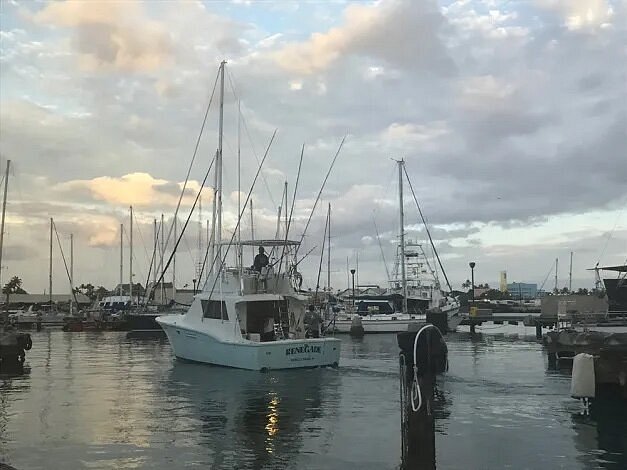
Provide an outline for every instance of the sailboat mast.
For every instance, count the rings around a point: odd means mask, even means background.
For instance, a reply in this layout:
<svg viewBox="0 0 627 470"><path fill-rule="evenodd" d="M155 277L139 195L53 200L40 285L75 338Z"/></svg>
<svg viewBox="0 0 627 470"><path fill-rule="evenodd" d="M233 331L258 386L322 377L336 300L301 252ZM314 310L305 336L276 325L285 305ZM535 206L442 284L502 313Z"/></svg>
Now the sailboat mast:
<svg viewBox="0 0 627 470"><path fill-rule="evenodd" d="M216 236L218 257L220 264L220 270L222 267L222 248L221 244L222 238L222 195L223 191L222 184L223 162L222 160L223 142L224 101L224 76L226 61L222 61L220 73L220 95L219 118L218 150L216 171L218 172L217 199L217 219Z"/></svg>
<svg viewBox="0 0 627 470"><path fill-rule="evenodd" d="M331 205L329 202L328 207L328 237L327 260L327 287L330 293L331 262L331 252L330 248L331 244Z"/></svg>
<svg viewBox="0 0 627 470"><path fill-rule="evenodd" d="M255 241L254 226L253 205L253 200L251 196L250 203L250 218L251 236L251 240ZM255 246L251 246L252 252L252 254L253 258L255 256L254 247Z"/></svg>
<svg viewBox="0 0 627 470"><path fill-rule="evenodd" d="M161 279L160 286L161 284L161 304L163 304L165 299L164 275L163 269L164 269L165 244L165 233L164 216L165 215L161 214L161 224L160 228L161 238L161 250L159 276Z"/></svg>
<svg viewBox="0 0 627 470"><path fill-rule="evenodd" d="M175 250L173 254L172 265L172 283L173 295L174 301L176 298L176 289L175 285L176 281L176 252ZM178 240L177 227L177 216L175 216L173 221L174 227L174 236L175 244ZM202 225L201 223L201 227L202 229Z"/></svg>
<svg viewBox="0 0 627 470"><path fill-rule="evenodd" d="M130 205L130 222L129 245L129 295L132 306L133 296L133 264L132 266L133 260L133 209Z"/></svg>
<svg viewBox="0 0 627 470"><path fill-rule="evenodd" d="M237 182L238 188L237 190L238 194L237 199L238 197L238 218L242 216L241 205L241 103L238 98L238 114L237 137ZM241 220L237 226L238 235L237 236L238 245L237 254L237 264L240 270L240 277L243 267L241 239Z"/></svg>
<svg viewBox="0 0 627 470"><path fill-rule="evenodd" d="M53 218L50 218L50 236L49 259L49 304L51 310L52 308L52 289L53 267Z"/></svg>
<svg viewBox="0 0 627 470"><path fill-rule="evenodd" d="M403 170L404 160L401 159L398 163L399 175L399 203L400 225L400 238L401 260L401 272L403 295L403 313L408 313L407 292L406 268L405 266L405 244L404 221L403 191Z"/></svg>
<svg viewBox="0 0 627 470"><path fill-rule="evenodd" d="M5 223L6 205L7 201L8 187L10 164L11 160L7 160L6 171L4 181L5 181L4 188L3 200L1 221L0 230L0 284L1 286L2 268L2 264L3 244Z"/></svg>
<svg viewBox="0 0 627 470"><path fill-rule="evenodd" d="M198 201L198 226L197 241L198 257L196 267L196 278L200 281L200 277L202 268L203 252L203 247L202 243L203 237L203 227L202 204L202 196L199 196Z"/></svg>
<svg viewBox="0 0 627 470"><path fill-rule="evenodd" d="M569 293L572 293L572 267L573 257L573 253L571 250L570 254L570 258L569 277Z"/></svg>
<svg viewBox="0 0 627 470"><path fill-rule="evenodd" d="M556 294L558 290L558 258L556 258L555 263L555 287L554 287Z"/></svg>
<svg viewBox="0 0 627 470"><path fill-rule="evenodd" d="M70 234L70 315L74 314L73 313L73 298L74 294L73 283L73 267L74 263L73 248L73 234Z"/></svg>
<svg viewBox="0 0 627 470"><path fill-rule="evenodd" d="M156 278L157 280L156 273L157 269L156 265L157 239L157 220L155 217L153 220L153 258L152 262L153 268L153 285L152 290L156 289Z"/></svg>
<svg viewBox="0 0 627 470"><path fill-rule="evenodd" d="M285 202L284 200L285 208L285 239L287 239L288 233L289 222L288 213L288 183L289 182L285 181L285 190L284 188L285 196ZM286 253L285 260L285 273L289 272L289 250L285 247L288 252Z"/></svg>
<svg viewBox="0 0 627 470"><path fill-rule="evenodd" d="M123 224L120 224L120 267L119 282L118 295L121 296L123 295L123 240Z"/></svg>
<svg viewBox="0 0 627 470"><path fill-rule="evenodd" d="M331 293L330 279L331 273L331 205L329 202L328 207L328 228L327 233L328 231L327 254L327 311L328 313L330 308L329 305Z"/></svg>

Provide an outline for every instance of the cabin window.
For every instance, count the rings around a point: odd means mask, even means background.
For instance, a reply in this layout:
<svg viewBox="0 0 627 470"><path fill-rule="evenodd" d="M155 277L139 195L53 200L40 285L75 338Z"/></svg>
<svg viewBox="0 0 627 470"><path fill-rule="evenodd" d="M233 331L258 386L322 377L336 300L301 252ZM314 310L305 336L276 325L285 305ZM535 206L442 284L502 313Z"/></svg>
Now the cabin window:
<svg viewBox="0 0 627 470"><path fill-rule="evenodd" d="M201 303L203 312L203 317L206 318L219 319L228 320L226 305L224 301L202 300L201 299Z"/></svg>

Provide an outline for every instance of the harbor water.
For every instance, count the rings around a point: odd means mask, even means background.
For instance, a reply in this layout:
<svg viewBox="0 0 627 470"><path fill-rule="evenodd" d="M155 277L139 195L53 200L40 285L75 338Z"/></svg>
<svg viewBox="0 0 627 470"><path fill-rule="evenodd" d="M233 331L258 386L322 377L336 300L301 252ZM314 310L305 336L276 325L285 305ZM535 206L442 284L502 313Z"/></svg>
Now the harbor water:
<svg viewBox="0 0 627 470"><path fill-rule="evenodd" d="M322 369L257 373L175 361L166 340L128 340L124 333L66 333L58 331L33 333L33 348L26 357L30 371L22 377L0 378L0 461L22 470L61 468L74 469L176 469L180 468L271 469L394 469L400 466L399 367L395 335L371 335L357 341L343 336L341 366L337 369ZM565 371L548 370L546 353L533 337L533 329L508 326L472 335L463 331L448 336L450 370L438 380L436 453L438 469L554 469L627 468L627 407L622 402L599 404L590 417L580 416L581 405L569 397L570 375Z"/></svg>

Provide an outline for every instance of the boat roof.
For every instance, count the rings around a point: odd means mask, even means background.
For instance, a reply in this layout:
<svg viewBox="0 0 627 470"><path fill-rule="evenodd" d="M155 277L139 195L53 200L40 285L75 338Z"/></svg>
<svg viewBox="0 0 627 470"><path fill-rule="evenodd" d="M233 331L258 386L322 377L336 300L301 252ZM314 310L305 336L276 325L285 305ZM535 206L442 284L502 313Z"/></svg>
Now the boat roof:
<svg viewBox="0 0 627 470"><path fill-rule="evenodd" d="M277 239L262 239L258 240L243 240L239 242L233 242L234 245L249 246L266 246L270 247L283 246L296 246L300 245L300 241L293 240ZM231 244L228 242L224 242L221 244L226 245Z"/></svg>
<svg viewBox="0 0 627 470"><path fill-rule="evenodd" d="M248 302L269 301L279 301L284 299L284 296L279 294L270 294L266 293L264 294L252 294L243 296L239 298L234 303Z"/></svg>
<svg viewBox="0 0 627 470"><path fill-rule="evenodd" d="M620 266L615 266L597 267L589 269L590 270L598 270L612 271L619 272L627 272L627 265L618 265Z"/></svg>

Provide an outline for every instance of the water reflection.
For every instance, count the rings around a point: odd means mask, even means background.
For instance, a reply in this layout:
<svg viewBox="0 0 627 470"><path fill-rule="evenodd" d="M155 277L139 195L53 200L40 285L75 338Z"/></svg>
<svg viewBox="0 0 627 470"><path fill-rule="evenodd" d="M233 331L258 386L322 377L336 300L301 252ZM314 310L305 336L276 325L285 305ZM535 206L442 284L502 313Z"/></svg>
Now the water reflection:
<svg viewBox="0 0 627 470"><path fill-rule="evenodd" d="M318 369L291 371L251 372L176 361L170 373L170 379L167 383L168 393L177 406L185 408L185 414L197 418L187 423L194 429L196 422L200 431L199 440L206 449L206 463L225 468L260 467L286 468L294 455L299 453L305 438L317 436L323 430L310 427L306 425L324 415L334 415L337 401L329 400L338 384L338 371L331 369Z"/></svg>
<svg viewBox="0 0 627 470"><path fill-rule="evenodd" d="M576 447L579 451L578 460L583 463L585 467L590 468L623 469L627 468L627 408L621 398L615 399L598 399L593 402L590 416L583 416L580 412L572 413L572 427L575 433L573 439ZM597 449L597 452L590 452L590 449Z"/></svg>

